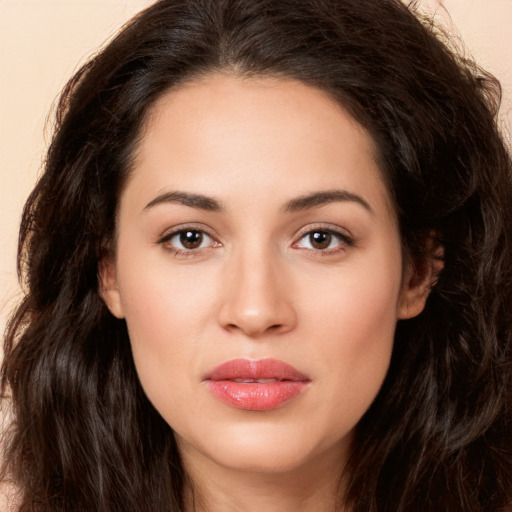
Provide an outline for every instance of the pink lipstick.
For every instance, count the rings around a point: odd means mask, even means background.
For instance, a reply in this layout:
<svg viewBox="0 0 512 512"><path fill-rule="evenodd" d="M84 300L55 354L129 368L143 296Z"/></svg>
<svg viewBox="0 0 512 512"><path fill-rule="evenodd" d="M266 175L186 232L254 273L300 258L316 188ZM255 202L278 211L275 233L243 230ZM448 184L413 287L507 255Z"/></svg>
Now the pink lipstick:
<svg viewBox="0 0 512 512"><path fill-rule="evenodd" d="M302 393L310 381L307 377L292 366L280 361L272 359L253 360L243 359L234 359L219 365L206 375L205 380L210 391L218 398L229 405L239 409L254 411L263 411L275 409Z"/></svg>

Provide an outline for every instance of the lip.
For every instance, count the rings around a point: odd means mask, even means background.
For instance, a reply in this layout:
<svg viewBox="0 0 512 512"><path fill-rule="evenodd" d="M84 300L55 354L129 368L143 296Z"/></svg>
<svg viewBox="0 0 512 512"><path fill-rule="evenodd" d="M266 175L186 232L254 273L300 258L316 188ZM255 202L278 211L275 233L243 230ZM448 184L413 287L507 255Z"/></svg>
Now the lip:
<svg viewBox="0 0 512 512"><path fill-rule="evenodd" d="M301 394L310 382L308 377L289 364L273 359L252 360L240 358L228 361L216 367L205 376L205 381L210 392L223 402L235 408L252 411L264 411L276 409Z"/></svg>

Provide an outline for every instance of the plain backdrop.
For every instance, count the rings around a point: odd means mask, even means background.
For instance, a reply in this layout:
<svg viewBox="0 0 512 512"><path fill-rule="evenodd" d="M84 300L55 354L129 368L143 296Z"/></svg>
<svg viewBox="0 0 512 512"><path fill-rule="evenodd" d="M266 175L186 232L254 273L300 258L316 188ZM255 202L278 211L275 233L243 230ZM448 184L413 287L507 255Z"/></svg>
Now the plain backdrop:
<svg viewBox="0 0 512 512"><path fill-rule="evenodd" d="M10 311L22 295L17 283L15 258L18 227L23 205L39 174L46 146L49 140L51 124L46 123L59 92L74 71L139 10L151 4L153 0L0 0L0 293L0 338ZM468 53L500 79L505 93L501 114L503 125L512 126L512 0L422 0L421 5L452 31L462 37ZM506 137L510 145L511 137L508 133Z"/></svg>

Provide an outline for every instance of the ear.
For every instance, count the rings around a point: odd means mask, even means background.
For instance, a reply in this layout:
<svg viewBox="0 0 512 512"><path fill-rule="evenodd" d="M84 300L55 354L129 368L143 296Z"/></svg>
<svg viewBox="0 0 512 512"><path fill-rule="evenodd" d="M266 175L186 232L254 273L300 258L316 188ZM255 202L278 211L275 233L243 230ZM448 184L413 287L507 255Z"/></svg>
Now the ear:
<svg viewBox="0 0 512 512"><path fill-rule="evenodd" d="M99 294L112 314L119 319L124 318L124 313L121 299L118 287L115 261L113 257L105 257L100 261L98 273L99 285Z"/></svg>
<svg viewBox="0 0 512 512"><path fill-rule="evenodd" d="M425 258L420 264L415 264L411 260L407 265L404 274L404 281L398 307L398 319L407 319L412 318L420 314L424 308L432 287L436 284L438 277L444 266L444 252L443 248L433 237L429 237L427 241L427 246Z"/></svg>

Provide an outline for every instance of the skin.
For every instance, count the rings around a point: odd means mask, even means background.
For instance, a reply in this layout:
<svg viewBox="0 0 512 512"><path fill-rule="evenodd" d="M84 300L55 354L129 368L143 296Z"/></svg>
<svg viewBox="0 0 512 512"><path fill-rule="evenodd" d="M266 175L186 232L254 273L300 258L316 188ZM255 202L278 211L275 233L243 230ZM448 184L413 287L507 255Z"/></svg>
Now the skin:
<svg viewBox="0 0 512 512"><path fill-rule="evenodd" d="M140 381L149 399L175 432L184 465L195 488L186 490L187 510L244 511L333 511L342 481L342 470L356 425L377 394L388 369L397 319L413 317L423 309L431 276L427 270L420 277L403 260L396 215L376 161L372 138L347 112L320 91L295 81L266 78L244 78L217 73L164 94L154 105L142 135L131 175L121 196L118 215L116 257L102 262L102 295L114 316L126 319ZM204 381L205 374L223 362L240 357L251 359L273 358L289 363L311 380L303 393L273 411L246 411L229 406L211 394ZM219 205L219 211L200 207L210 205L186 200L175 192L206 196ZM298 207L297 198L333 190L345 192L322 202L322 197ZM203 239L197 248L183 245L178 230L187 228ZM330 240L327 246L315 243L312 233Z"/></svg>

